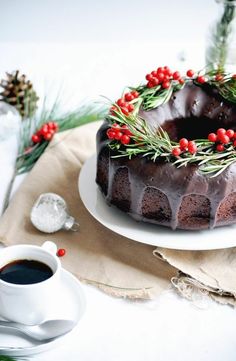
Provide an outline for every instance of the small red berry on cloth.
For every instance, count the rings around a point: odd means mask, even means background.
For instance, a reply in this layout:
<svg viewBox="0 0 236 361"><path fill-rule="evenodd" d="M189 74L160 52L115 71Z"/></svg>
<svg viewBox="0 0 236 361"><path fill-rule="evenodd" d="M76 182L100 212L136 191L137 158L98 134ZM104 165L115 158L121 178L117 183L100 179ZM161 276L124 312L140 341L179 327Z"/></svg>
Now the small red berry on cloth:
<svg viewBox="0 0 236 361"><path fill-rule="evenodd" d="M60 249L58 249L57 254L58 257L61 257L65 256L66 252L66 250L62 248Z"/></svg>

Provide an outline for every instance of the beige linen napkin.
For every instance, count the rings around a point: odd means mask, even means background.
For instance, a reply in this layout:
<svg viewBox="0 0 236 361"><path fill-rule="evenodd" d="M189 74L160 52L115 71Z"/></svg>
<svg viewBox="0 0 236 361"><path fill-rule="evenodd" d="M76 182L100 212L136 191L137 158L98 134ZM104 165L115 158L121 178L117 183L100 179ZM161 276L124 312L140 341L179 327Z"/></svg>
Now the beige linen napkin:
<svg viewBox="0 0 236 361"><path fill-rule="evenodd" d="M41 245L46 239L54 241L59 247L67 250L66 256L61 259L64 267L73 273L83 281L93 284L110 294L124 297L149 299L155 297L170 286L172 280L173 285L186 297L191 298L196 291L204 294L208 294L220 302L225 303L235 304L236 284L236 260L235 255L236 249L231 249L215 251L178 251L158 248L135 242L112 232L97 222L88 212L83 205L78 192L78 180L79 172L84 161L95 152L95 136L101 122L96 122L73 130L57 134L46 151L28 175L13 198L9 207L0 221L0 239L5 245L9 245L25 243ZM60 231L52 235L46 235L36 230L32 225L29 218L31 207L39 195L45 192L55 192L62 196L68 204L70 212L80 223L80 229L78 233Z"/></svg>

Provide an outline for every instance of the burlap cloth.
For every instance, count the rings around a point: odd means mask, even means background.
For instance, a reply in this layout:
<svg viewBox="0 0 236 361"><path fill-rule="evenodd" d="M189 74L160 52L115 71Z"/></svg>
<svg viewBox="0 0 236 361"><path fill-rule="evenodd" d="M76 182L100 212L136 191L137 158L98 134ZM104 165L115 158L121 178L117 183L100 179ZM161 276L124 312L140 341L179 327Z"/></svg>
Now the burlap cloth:
<svg viewBox="0 0 236 361"><path fill-rule="evenodd" d="M80 280L95 285L111 295L135 298L151 299L158 295L172 284L186 297L191 299L196 292L209 295L220 302L236 305L236 248L212 251L178 251L161 248L157 248L130 240L114 233L97 222L88 212L83 205L78 192L78 178L81 167L85 160L95 152L95 134L101 123L97 122L73 130L57 134L46 151L25 179L15 195L0 222L0 241L7 245L11 245L25 243L41 245L46 239L54 241L58 246L67 250L66 256L61 259L64 267L76 275ZM80 223L81 227L78 233L60 231L51 235L44 234L36 230L31 224L29 217L32 206L39 195L45 192L55 192L62 196L68 204L70 212Z"/></svg>

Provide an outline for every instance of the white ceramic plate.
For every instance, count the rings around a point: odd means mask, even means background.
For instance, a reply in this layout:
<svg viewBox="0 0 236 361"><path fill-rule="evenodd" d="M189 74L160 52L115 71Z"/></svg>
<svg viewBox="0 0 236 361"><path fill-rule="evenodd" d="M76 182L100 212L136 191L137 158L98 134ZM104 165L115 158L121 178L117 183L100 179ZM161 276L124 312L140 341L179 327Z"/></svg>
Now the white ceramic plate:
<svg viewBox="0 0 236 361"><path fill-rule="evenodd" d="M106 203L104 198L95 182L96 166L96 155L87 160L80 173L79 182L79 189L81 198L88 211L102 224L113 231L123 236L139 242L161 247L184 250L207 250L227 248L236 246L236 225L217 228L212 230L196 231L189 231L177 230L173 231L167 227L163 227L133 220L130 216L113 207L109 207Z"/></svg>
<svg viewBox="0 0 236 361"><path fill-rule="evenodd" d="M6 329L0 328L0 355L6 354L10 356L28 356L32 355L49 350L50 349L61 343L61 339L69 336L78 326L79 321L84 313L85 309L85 298L83 290L81 285L79 281L70 273L62 268L62 288L63 302L65 307L70 313L69 317L73 317L76 323L76 327L71 331L65 335L61 336L50 341L44 342L33 341L30 339L23 337L22 334L16 331L10 331L6 332ZM62 316L64 316L64 312L62 309ZM4 351L3 348L7 348Z"/></svg>

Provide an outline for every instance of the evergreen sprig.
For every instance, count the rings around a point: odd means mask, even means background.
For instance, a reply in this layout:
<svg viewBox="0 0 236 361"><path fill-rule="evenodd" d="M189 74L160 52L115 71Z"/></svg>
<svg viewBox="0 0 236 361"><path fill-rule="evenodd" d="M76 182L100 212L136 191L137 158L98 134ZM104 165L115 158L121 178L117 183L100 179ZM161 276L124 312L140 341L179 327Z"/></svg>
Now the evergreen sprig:
<svg viewBox="0 0 236 361"><path fill-rule="evenodd" d="M53 120L58 124L59 132L75 128L82 125L101 119L102 119L105 114L104 108L100 106L96 106L89 104L83 106L73 111L61 114L59 110L59 104L57 100L52 106L51 110L47 110L46 105L43 108L38 116L33 119L28 119L22 124L19 148L16 165L16 174L22 174L30 170L41 156L49 144L49 141L45 141L33 145L31 139L31 135L40 128L43 124Z"/></svg>
<svg viewBox="0 0 236 361"><path fill-rule="evenodd" d="M209 40L210 44L206 51L206 65L208 69L216 69L219 71L224 71L225 65L227 60L228 52L229 54L230 37L232 30L233 21L235 17L235 0L226 0L222 1L223 5L223 13L221 17L214 25L211 30Z"/></svg>
<svg viewBox="0 0 236 361"><path fill-rule="evenodd" d="M34 165L44 152L49 145L49 141L44 141L34 145L31 140L32 134L38 130L43 124L53 120L59 125L59 132L66 130L72 129L91 122L102 119L105 115L106 110L102 107L97 105L89 104L84 105L73 111L64 113L60 112L59 102L57 99L48 111L45 100L41 111L38 116L28 119L21 123L21 129L20 134L18 154L15 165L14 171L4 198L2 214L8 206L11 192L16 176L30 171Z"/></svg>

